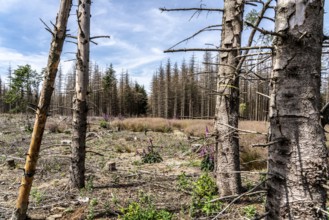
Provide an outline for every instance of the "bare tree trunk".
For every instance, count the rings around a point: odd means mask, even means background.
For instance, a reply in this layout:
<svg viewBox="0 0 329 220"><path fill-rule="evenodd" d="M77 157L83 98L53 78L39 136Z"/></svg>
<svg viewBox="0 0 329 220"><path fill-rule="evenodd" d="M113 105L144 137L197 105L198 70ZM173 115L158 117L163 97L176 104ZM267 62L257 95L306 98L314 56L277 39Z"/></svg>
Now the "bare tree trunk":
<svg viewBox="0 0 329 220"><path fill-rule="evenodd" d="M53 31L53 36L50 49L47 66L47 70L45 74L37 111L30 145L26 160L24 171L24 175L22 178L15 210L13 211L12 220L25 220L28 207L30 190L31 190L33 179L35 172L38 158L42 139L50 103L54 85L64 41L66 36L67 23L72 4L72 0L62 0L60 6L59 12L56 19L56 26Z"/></svg>
<svg viewBox="0 0 329 220"><path fill-rule="evenodd" d="M235 68L239 63L239 59L236 57L239 55L239 51L235 50L228 52L222 52L220 54L217 90L218 91L215 118L215 129L218 134L217 145L216 180L219 190L220 196L232 195L237 194L241 191L241 178L240 173L236 172L240 170L239 153L239 141L237 132L233 129L227 126L238 127L239 103L239 77L238 79L239 70ZM221 48L239 48L241 43L241 33L243 28L242 24L244 5L243 0L224 0L224 11L222 25Z"/></svg>
<svg viewBox="0 0 329 220"><path fill-rule="evenodd" d="M323 36L323 19L324 1L278 0L275 31L280 34L274 42L274 67L271 76L270 125L270 142L277 142L269 147L269 177L266 209L269 213L267 219L327 219L317 209L326 207L326 192L322 185L327 181L327 152L323 128L320 123L320 105L321 56Z"/></svg>
<svg viewBox="0 0 329 220"><path fill-rule="evenodd" d="M78 10L77 13L79 29L78 36L77 68L76 73L76 78L75 95L73 103L73 123L72 150L71 160L70 175L71 186L77 188L83 188L85 184L85 165L86 141L87 119L88 106L87 105L87 92L89 77L89 58L90 24L90 12L91 0L79 0Z"/></svg>

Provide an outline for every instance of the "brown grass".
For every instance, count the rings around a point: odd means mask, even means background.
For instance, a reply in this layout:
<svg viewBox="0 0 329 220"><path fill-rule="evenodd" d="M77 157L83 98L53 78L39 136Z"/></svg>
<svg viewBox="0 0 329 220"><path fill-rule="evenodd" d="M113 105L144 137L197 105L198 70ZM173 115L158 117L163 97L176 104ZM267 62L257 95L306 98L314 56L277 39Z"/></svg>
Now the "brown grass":
<svg viewBox="0 0 329 220"><path fill-rule="evenodd" d="M142 132L146 130L149 130L157 132L163 132L167 133L175 130L179 130L183 132L189 136L198 136L200 137L205 136L206 128L207 126L209 133L213 132L213 120L180 120L174 119L152 118L130 118L132 119L117 120L119 119L114 120L111 124L112 127L117 127L123 130L128 130L136 132ZM267 149L261 148L253 148L252 144L262 143L266 143L267 140L265 135L246 133L241 133L240 138L241 166L243 170L249 170L262 169L266 168L267 162L266 160L267 156ZM239 129L259 132L263 133L267 133L269 124L268 122L252 121L239 121Z"/></svg>
<svg viewBox="0 0 329 220"><path fill-rule="evenodd" d="M166 132L164 133L172 132L175 130L179 130L189 135L196 136L201 136L205 135L206 125L211 133L212 130L213 122L212 120L180 120L174 119L152 118L130 118L122 120L115 119L111 124L112 127L121 129L122 130L128 130L136 132L150 131L159 132Z"/></svg>

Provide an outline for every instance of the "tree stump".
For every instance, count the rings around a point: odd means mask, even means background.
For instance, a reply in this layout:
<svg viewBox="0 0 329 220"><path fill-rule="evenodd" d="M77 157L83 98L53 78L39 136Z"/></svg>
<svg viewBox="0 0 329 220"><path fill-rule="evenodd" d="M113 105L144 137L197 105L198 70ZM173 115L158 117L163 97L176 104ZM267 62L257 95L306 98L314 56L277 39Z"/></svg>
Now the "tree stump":
<svg viewBox="0 0 329 220"><path fill-rule="evenodd" d="M7 159L6 162L8 167L12 169L14 169L16 166L14 159Z"/></svg>
<svg viewBox="0 0 329 220"><path fill-rule="evenodd" d="M112 172L117 170L116 167L116 163L114 162L107 162L105 168L106 170Z"/></svg>

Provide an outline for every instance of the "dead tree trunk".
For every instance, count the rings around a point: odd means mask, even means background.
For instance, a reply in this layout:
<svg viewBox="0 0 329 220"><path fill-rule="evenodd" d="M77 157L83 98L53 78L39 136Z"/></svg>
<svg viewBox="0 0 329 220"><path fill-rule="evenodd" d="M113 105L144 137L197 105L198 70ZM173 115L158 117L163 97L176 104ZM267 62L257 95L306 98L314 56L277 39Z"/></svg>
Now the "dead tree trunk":
<svg viewBox="0 0 329 220"><path fill-rule="evenodd" d="M316 210L326 208L326 192L322 185L327 181L327 152L323 128L320 123L320 109L321 56L323 37L323 23L324 1L278 0L277 3L275 31L279 35L274 42L274 66L271 76L270 123L270 142L275 143L269 147L269 175L267 201L266 208L269 213L266 219L327 219Z"/></svg>
<svg viewBox="0 0 329 220"><path fill-rule="evenodd" d="M45 74L37 111L29 150L26 158L26 162L24 170L24 175L22 178L15 210L13 211L12 220L25 220L29 201L29 196L35 172L45 125L52 95L54 88L53 88L57 72L64 41L66 36L67 23L72 4L72 0L61 0L60 7L56 20L56 24L52 34L53 36L50 49L47 66L47 70Z"/></svg>
<svg viewBox="0 0 329 220"><path fill-rule="evenodd" d="M87 93L89 74L89 55L90 33L90 12L91 0L79 0L79 2L77 14L79 30L78 35L77 67L76 72L76 83L75 87L76 93L74 97L73 104L73 123L72 150L71 160L70 175L71 186L77 188L83 188L85 184L85 167L86 141L87 119L88 106L87 105Z"/></svg>
<svg viewBox="0 0 329 220"><path fill-rule="evenodd" d="M215 128L218 135L217 143L216 172L216 181L219 188L220 196L232 195L240 193L241 187L241 174L235 171L240 171L239 152L239 142L238 133L230 127L238 128L239 102L239 80L238 76L239 72L237 68L239 61L238 55L240 54L238 50L229 50L226 52L220 52L219 68L218 77L216 106L215 121ZM221 48L227 49L240 48L241 42L241 37L244 5L243 0L224 0L224 10L222 22Z"/></svg>

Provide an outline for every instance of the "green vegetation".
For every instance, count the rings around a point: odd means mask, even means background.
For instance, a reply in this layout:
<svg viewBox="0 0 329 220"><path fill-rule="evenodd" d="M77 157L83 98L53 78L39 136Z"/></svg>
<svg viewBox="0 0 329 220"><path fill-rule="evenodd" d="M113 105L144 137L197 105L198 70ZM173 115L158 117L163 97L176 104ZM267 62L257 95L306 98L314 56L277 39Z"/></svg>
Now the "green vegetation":
<svg viewBox="0 0 329 220"><path fill-rule="evenodd" d="M100 123L100 127L106 129L110 128L109 127L109 123L105 120L101 120Z"/></svg>
<svg viewBox="0 0 329 220"><path fill-rule="evenodd" d="M95 198L94 198L90 200L88 208L88 213L86 217L86 220L93 220L95 215L95 206L99 205L98 204L98 200Z"/></svg>
<svg viewBox="0 0 329 220"><path fill-rule="evenodd" d="M158 152L154 150L154 147L152 139L149 139L150 144L147 148L147 150L144 150L141 156L142 158L142 162L145 163L159 163L163 161L163 160L161 156Z"/></svg>
<svg viewBox="0 0 329 220"><path fill-rule="evenodd" d="M209 202L214 199L218 193L218 190L215 182L211 176L210 177L208 173L204 173L206 174L201 175L195 183L193 183L192 196L192 203L190 209L190 213L192 217L199 216L203 214L204 214L208 216L212 214L217 213L222 207L222 202L218 201L213 202Z"/></svg>
<svg viewBox="0 0 329 220"><path fill-rule="evenodd" d="M142 192L140 192L139 202L133 202L129 204L127 208L121 208L121 212L125 214L124 215L119 217L120 220L171 220L173 215L169 212L165 210L157 210L153 204L151 197L148 195L146 195Z"/></svg>
<svg viewBox="0 0 329 220"><path fill-rule="evenodd" d="M247 205L249 206L245 206L243 209L243 212L245 216L249 219L250 219L254 218L257 212L256 207L253 205Z"/></svg>
<svg viewBox="0 0 329 220"><path fill-rule="evenodd" d="M34 70L32 70L30 65L26 65L24 66L18 66L18 69L14 70L14 71L10 77L11 82L8 90L5 95L4 99L6 103L11 104L12 108L11 107L11 112L26 112L27 108L27 105L31 103L35 105L39 101L35 98L38 96L39 85L42 79L41 75Z"/></svg>
<svg viewBox="0 0 329 220"><path fill-rule="evenodd" d="M32 187L31 192L30 194L32 198L36 203L38 206L42 201L44 196L42 192L35 188L33 188Z"/></svg>
<svg viewBox="0 0 329 220"><path fill-rule="evenodd" d="M192 184L191 180L187 179L189 178L187 177L185 172L182 172L178 177L178 181L177 185L180 189L187 190L191 190L191 184Z"/></svg>

